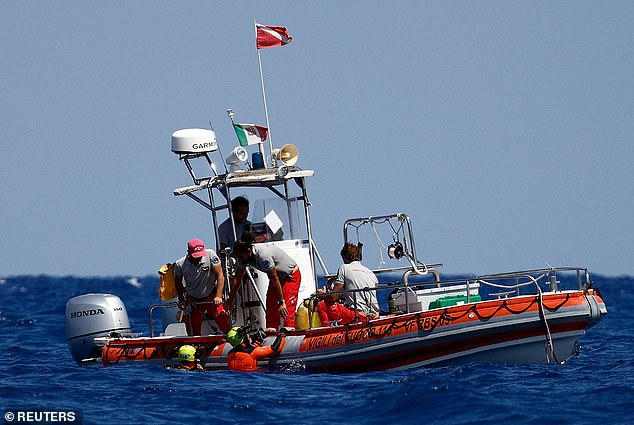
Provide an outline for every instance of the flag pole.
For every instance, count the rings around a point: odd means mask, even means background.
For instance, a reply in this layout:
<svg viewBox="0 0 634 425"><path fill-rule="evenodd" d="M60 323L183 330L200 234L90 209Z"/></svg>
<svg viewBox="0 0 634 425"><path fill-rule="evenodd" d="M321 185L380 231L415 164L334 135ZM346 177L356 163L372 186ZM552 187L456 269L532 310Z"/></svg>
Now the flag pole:
<svg viewBox="0 0 634 425"><path fill-rule="evenodd" d="M257 25L254 17L254 26L256 42L256 48L258 55L259 71L260 73L261 87L263 98L265 117L268 130L268 138L269 142L270 154L272 154L273 148L270 125L269 120L268 111L265 92L265 88L264 84L262 67L260 50L257 46ZM266 156L264 150L264 143L260 143L259 148L264 160L265 169L270 162Z"/></svg>

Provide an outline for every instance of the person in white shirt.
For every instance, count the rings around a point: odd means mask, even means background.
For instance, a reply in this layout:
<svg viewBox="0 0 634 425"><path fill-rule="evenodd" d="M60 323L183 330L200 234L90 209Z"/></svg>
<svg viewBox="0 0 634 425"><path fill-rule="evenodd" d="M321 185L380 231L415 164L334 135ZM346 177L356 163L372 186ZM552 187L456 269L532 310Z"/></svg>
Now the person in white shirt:
<svg viewBox="0 0 634 425"><path fill-rule="evenodd" d="M331 324L346 324L354 322L355 320L364 321L378 316L379 311L375 288L378 282L376 275L369 269L360 263L361 252L358 246L350 243L346 243L340 253L344 263L339 268L336 278L330 281L327 290L320 290L322 301L317 304L317 311L322 325L327 326ZM330 294L330 291L361 290L342 294ZM343 304L338 301L343 294Z"/></svg>

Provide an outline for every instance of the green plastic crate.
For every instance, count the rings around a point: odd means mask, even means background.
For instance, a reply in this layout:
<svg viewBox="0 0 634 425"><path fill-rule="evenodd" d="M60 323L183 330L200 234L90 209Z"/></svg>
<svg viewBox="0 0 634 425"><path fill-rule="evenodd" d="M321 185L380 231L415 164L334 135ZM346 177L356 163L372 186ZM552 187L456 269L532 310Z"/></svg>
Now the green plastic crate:
<svg viewBox="0 0 634 425"><path fill-rule="evenodd" d="M436 300L431 302L429 306L430 309L447 307L456 305L461 302L463 303L467 303L467 295L455 295L453 296L447 296L439 298ZM481 297L478 293L470 296L470 302L476 302L481 301Z"/></svg>

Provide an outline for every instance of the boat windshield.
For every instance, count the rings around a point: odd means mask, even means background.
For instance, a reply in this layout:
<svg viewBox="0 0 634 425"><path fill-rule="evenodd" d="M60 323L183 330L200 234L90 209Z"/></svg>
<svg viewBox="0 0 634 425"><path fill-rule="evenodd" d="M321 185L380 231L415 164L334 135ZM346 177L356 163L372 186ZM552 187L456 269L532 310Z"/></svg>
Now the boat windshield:
<svg viewBox="0 0 634 425"><path fill-rule="evenodd" d="M259 199L252 202L250 211L251 231L258 236L262 235L268 237L268 240L274 241L279 240L298 239L302 239L302 220L300 214L300 209L296 200L291 200L288 202L278 198L270 198L266 199Z"/></svg>

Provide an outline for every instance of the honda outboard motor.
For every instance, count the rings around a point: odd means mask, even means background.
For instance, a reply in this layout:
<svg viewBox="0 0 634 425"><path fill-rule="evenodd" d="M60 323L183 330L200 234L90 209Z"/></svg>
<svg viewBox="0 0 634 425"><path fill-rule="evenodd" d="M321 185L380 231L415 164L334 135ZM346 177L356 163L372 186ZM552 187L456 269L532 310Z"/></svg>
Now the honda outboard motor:
<svg viewBox="0 0 634 425"><path fill-rule="evenodd" d="M74 359L80 366L85 359L101 358L100 348L94 343L94 338L107 336L113 333L130 333L130 325L128 315L124 304L118 296L107 294L87 294L71 298L66 305L66 326L68 345Z"/></svg>

